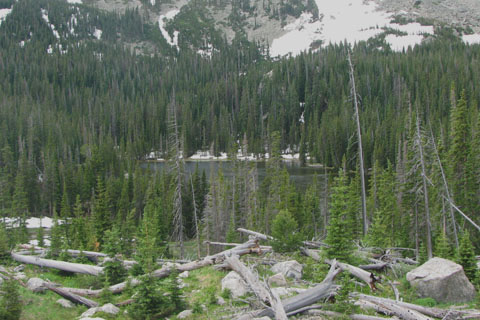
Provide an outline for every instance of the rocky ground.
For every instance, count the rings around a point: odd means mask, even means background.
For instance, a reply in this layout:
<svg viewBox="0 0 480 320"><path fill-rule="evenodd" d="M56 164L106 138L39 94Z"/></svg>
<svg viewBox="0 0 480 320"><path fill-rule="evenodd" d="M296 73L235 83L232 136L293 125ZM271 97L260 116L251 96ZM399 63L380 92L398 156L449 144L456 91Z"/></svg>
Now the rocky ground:
<svg viewBox="0 0 480 320"><path fill-rule="evenodd" d="M476 0L375 0L381 10L397 13L404 13L408 18L415 19L421 17L434 20L438 22L442 22L450 25L459 26L465 29L471 28L476 32L480 32L480 2Z"/></svg>

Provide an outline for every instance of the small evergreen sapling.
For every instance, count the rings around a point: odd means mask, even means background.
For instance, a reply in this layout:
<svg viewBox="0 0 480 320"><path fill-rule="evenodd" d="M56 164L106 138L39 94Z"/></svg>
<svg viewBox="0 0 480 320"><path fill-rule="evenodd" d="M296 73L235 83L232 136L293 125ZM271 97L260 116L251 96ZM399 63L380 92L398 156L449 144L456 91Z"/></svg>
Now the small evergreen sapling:
<svg viewBox="0 0 480 320"><path fill-rule="evenodd" d="M463 266L464 271L466 275L470 281L474 282L476 281L477 269L475 254L473 246L470 240L470 236L468 231L465 231L462 236L460 240L458 252L457 257L457 262Z"/></svg>
<svg viewBox="0 0 480 320"><path fill-rule="evenodd" d="M302 237L300 233L298 233L298 225L296 221L292 216L288 210L281 210L277 215L273 221L272 226L272 236L276 239L272 241L272 246L275 251L280 252L289 252L294 251L300 247Z"/></svg>

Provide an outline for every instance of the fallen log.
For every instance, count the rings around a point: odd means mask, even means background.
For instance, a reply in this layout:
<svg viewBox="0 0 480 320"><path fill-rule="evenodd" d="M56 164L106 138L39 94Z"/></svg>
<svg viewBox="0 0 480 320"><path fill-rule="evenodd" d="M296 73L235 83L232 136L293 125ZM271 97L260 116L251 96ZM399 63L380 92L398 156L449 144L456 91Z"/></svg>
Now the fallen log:
<svg viewBox="0 0 480 320"><path fill-rule="evenodd" d="M41 267L52 268L64 271L75 273L87 274L95 276L99 275L103 272L103 268L101 267L75 263L66 262L40 258L39 257L20 255L13 252L11 254L12 259L18 262L36 265Z"/></svg>
<svg viewBox="0 0 480 320"><path fill-rule="evenodd" d="M342 318L342 319L346 316L353 320L385 320L392 319L394 318L389 318L379 317L367 315L359 314L355 314L347 315L332 311L313 309L312 310L308 310L307 313L309 315L325 316L335 318Z"/></svg>
<svg viewBox="0 0 480 320"><path fill-rule="evenodd" d="M313 304L319 301L330 298L331 296L335 295L338 286L334 284L334 279L342 270L338 268L335 260L333 260L329 271L325 279L320 284L301 293L295 296L282 300L282 304L286 314ZM237 318L239 320L244 320L253 318L266 316L271 317L273 316L273 311L268 308L266 309L250 312Z"/></svg>
<svg viewBox="0 0 480 320"><path fill-rule="evenodd" d="M257 253L261 254L263 252L258 245L258 241L254 240L250 240L238 246L224 251L211 256L208 256L200 260L190 262L183 264L177 264L173 266L164 266L161 268L154 271L151 275L157 278L167 278L173 271L182 272L195 270L207 266L224 262L225 258L232 255L236 255L240 256L251 253ZM139 285L140 280L136 278L132 278L126 281L111 286L107 289L115 294L123 292L127 286L129 281L131 286ZM63 288L67 291L78 295L87 296L98 297L104 289L93 290L89 289Z"/></svg>
<svg viewBox="0 0 480 320"><path fill-rule="evenodd" d="M390 263L384 262L381 262L372 264L364 265L360 265L359 268L365 270L372 270L381 271L385 269L389 264Z"/></svg>
<svg viewBox="0 0 480 320"><path fill-rule="evenodd" d="M368 284L372 290L373 291L377 290L376 289L375 284L379 279L374 276L373 274L352 265L340 262L336 262L339 267L344 271L347 271L354 276ZM325 262L330 265L333 263L329 259L325 259Z"/></svg>
<svg viewBox="0 0 480 320"><path fill-rule="evenodd" d="M261 233L246 229L242 228L237 228L237 231L250 235L262 240L273 240L275 239L271 236L267 235Z"/></svg>
<svg viewBox="0 0 480 320"><path fill-rule="evenodd" d="M459 319L472 316L478 319L480 318L480 311L476 310L461 310L443 309L431 307L426 307L410 303L384 298L357 293L352 293L351 296L369 302L373 303L377 302L380 303L395 304L401 307L413 310L421 313L427 316L437 318L444 318L448 314L455 317Z"/></svg>
<svg viewBox="0 0 480 320"><path fill-rule="evenodd" d="M265 284L259 281L258 277L247 267L239 260L237 256L230 256L232 257L227 257L225 262L230 266L230 268L236 272L242 277L262 303L269 305L274 313L275 319L280 320L286 320L287 316L280 300L278 297L274 297L271 292Z"/></svg>
<svg viewBox="0 0 480 320"><path fill-rule="evenodd" d="M90 259L91 258L97 260L99 259L97 258L103 258L108 257L108 255L104 253L92 251L86 251L70 249L66 249L68 250L60 250L66 252L74 257L78 257L78 256L82 255ZM49 249L41 247L40 247L28 244L22 244L18 247L25 249L43 250L45 251Z"/></svg>
<svg viewBox="0 0 480 320"><path fill-rule="evenodd" d="M45 283L45 285L48 289L69 300L73 302L73 303L80 304L87 306L88 308L97 307L98 307L98 303L96 302L80 296L69 292L61 288L56 287L48 283Z"/></svg>

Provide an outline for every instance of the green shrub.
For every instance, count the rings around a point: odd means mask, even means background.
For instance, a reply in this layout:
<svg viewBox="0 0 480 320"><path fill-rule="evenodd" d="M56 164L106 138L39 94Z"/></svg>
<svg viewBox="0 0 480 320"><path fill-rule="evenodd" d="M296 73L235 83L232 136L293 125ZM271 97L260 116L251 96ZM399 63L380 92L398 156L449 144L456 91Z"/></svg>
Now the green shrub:
<svg viewBox="0 0 480 320"><path fill-rule="evenodd" d="M300 233L298 233L298 226L297 222L293 217L288 210L281 210L277 215L273 221L272 226L272 236L276 239L272 241L272 246L274 251L281 252L291 252L296 250L300 247L301 243L302 237Z"/></svg>
<svg viewBox="0 0 480 320"><path fill-rule="evenodd" d="M2 285L1 289L2 293L2 297L0 301L0 319L5 320L19 320L22 312L22 306L19 295L17 282L14 280L6 280Z"/></svg>
<svg viewBox="0 0 480 320"><path fill-rule="evenodd" d="M415 304L422 306L429 307L433 307L437 305L437 303L433 298L427 297L429 298L420 298L415 300L414 303Z"/></svg>

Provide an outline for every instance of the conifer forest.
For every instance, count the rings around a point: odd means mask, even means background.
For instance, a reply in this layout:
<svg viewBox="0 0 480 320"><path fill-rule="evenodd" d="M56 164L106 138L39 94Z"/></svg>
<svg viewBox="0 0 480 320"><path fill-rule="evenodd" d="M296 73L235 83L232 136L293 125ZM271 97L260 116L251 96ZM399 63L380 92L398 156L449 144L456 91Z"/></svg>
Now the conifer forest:
<svg viewBox="0 0 480 320"><path fill-rule="evenodd" d="M232 1L234 8L229 18L236 33L231 41L212 25L205 7L223 5L229 1L192 0L165 29L172 35L178 30L178 47L173 46L139 8L115 12L89 5L93 0L76 5L60 0L0 0L0 9L13 8L0 24L0 278L0 319L68 319L92 317L111 319L251 319L265 316L274 319L394 319L478 319L480 279L476 255L480 255L480 45L464 43L453 26L435 24L435 35L420 45L394 52L381 35L366 41L322 45L301 54L271 57L268 44L250 40L242 30L242 16L253 10L248 1ZM423 286L409 280L416 269L440 258L449 260L437 268L447 268L447 263L461 266L463 277L455 286L473 289L469 299L454 301L426 294ZM273 20L311 10L315 3L288 0L271 13ZM291 165L316 169L303 186L296 183L289 173ZM223 285L229 271L241 279L247 290L237 296L236 289ZM287 261L298 263L300 276L274 269ZM210 155L208 171L193 159L201 152ZM215 49L208 55L197 54L206 39ZM57 299L65 298L74 308L60 307ZM270 280L279 273L286 286ZM32 278L42 282L32 290ZM148 43L141 53L134 46ZM145 6L163 5L143 0Z"/></svg>

